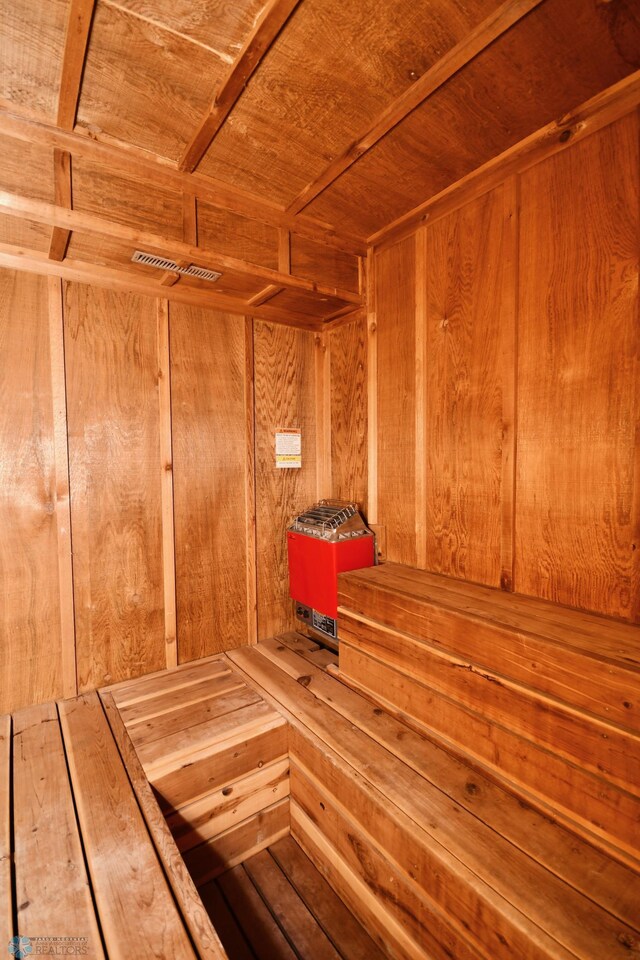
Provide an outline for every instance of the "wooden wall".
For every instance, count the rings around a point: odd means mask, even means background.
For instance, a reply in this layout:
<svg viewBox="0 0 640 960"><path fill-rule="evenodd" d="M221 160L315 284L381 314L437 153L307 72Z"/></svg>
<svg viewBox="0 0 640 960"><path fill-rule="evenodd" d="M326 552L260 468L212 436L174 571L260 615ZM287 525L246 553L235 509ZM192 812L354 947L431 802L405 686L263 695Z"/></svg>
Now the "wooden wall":
<svg viewBox="0 0 640 960"><path fill-rule="evenodd" d="M0 271L0 713L142 674L250 642L281 630L292 625L283 539L287 522L317 494L315 406L322 375L314 334L203 309L20 272ZM303 470L275 470L274 431L279 427L300 427L303 432Z"/></svg>
<svg viewBox="0 0 640 960"><path fill-rule="evenodd" d="M405 237L377 248L374 256L377 387L376 400L377 514L370 518L386 528L387 558L441 573L635 621L640 618L640 362L638 316L638 115L635 111L575 144L508 177L504 182L436 216Z"/></svg>

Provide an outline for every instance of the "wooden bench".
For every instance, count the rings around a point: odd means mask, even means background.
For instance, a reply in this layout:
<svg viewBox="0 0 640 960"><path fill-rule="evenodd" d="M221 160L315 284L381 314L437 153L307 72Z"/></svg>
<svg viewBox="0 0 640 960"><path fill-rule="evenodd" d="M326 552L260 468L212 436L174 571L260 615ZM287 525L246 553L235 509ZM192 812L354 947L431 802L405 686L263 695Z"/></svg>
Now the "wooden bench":
<svg viewBox="0 0 640 960"><path fill-rule="evenodd" d="M636 866L640 853L640 627L392 564L340 577L340 677L415 727L441 739L487 771L523 798Z"/></svg>
<svg viewBox="0 0 640 960"><path fill-rule="evenodd" d="M467 960L471 958L568 958L624 960L640 951L640 874L541 813L461 755L389 715L384 709L298 656L287 644L276 639L227 653L228 658L278 704L288 719L291 772L291 833L389 956Z"/></svg>
<svg viewBox="0 0 640 960"><path fill-rule="evenodd" d="M146 780L136 775L136 760L118 717L113 713L113 731L97 693L58 703L28 708L15 714L12 720L12 771L8 764L9 723L3 719L0 760L4 773L0 795L1 891L6 892L8 877L6 852L8 796L13 795L13 859L16 896L15 911L4 906L12 900L2 897L2 934L41 939L32 945L35 953L64 952L64 956L127 958L135 954L189 960L197 957L221 960L226 956L157 807ZM125 767L121 749L129 761L129 771Z"/></svg>

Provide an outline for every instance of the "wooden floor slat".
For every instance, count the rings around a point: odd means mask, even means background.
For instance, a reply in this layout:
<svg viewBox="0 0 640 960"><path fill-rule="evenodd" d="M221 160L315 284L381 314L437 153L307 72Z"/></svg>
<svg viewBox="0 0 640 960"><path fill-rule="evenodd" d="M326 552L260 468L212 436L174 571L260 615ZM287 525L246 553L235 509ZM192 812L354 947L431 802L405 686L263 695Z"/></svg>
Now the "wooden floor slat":
<svg viewBox="0 0 640 960"><path fill-rule="evenodd" d="M50 703L24 709L14 714L13 771L16 898L18 907L18 934L22 936L68 937L79 938L78 944L86 948L88 957L99 958L104 956L77 825L62 739L55 704Z"/></svg>
<svg viewBox="0 0 640 960"><path fill-rule="evenodd" d="M243 934L220 890L216 880L209 882L200 888L200 895L203 903L213 923L230 960L255 960L255 956Z"/></svg>
<svg viewBox="0 0 640 960"><path fill-rule="evenodd" d="M384 955L361 925L302 850L292 837L287 837L268 848L271 855L307 907L312 913L321 928L345 960L384 960Z"/></svg>
<svg viewBox="0 0 640 960"><path fill-rule="evenodd" d="M11 717L3 714L0 718L0 947L8 942L14 934L13 925L13 903L11 873L11 768Z"/></svg>
<svg viewBox="0 0 640 960"><path fill-rule="evenodd" d="M130 960L134 942L143 944L145 955L183 960L194 960L195 954L152 844L97 694L87 694L74 700L60 702L60 716L77 810L103 934L110 960Z"/></svg>
<svg viewBox="0 0 640 960"><path fill-rule="evenodd" d="M317 960L340 960L340 955L319 926L313 915L307 908L267 849L244 863L245 869L257 890L268 905L271 912L289 940L299 957Z"/></svg>
<svg viewBox="0 0 640 960"><path fill-rule="evenodd" d="M295 953L242 866L238 866L219 877L218 883L226 901L239 923L240 927L254 951L257 960L298 960Z"/></svg>

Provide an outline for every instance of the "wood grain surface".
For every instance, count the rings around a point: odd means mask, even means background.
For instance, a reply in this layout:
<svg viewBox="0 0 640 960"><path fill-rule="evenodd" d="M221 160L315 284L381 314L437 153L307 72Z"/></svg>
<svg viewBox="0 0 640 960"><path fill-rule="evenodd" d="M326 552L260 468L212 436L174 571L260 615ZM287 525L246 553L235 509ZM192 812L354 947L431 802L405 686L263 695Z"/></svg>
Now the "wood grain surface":
<svg viewBox="0 0 640 960"><path fill-rule="evenodd" d="M0 527L3 531L0 545L0 710L7 711L62 695L65 691L63 676L59 569L58 482L64 500L64 478L61 464L56 463L55 429L47 279L26 274L0 271Z"/></svg>
<svg viewBox="0 0 640 960"><path fill-rule="evenodd" d="M155 670L165 665L162 550L157 336L155 304L152 300L68 283L65 295L65 341L67 361L67 389L78 676L79 689L83 690Z"/></svg>
<svg viewBox="0 0 640 960"><path fill-rule="evenodd" d="M246 527L247 442L245 400L245 326L241 318L176 304L171 304L171 370L176 542L176 565L179 659L181 663L217 652L244 642L247 634Z"/></svg>
<svg viewBox="0 0 640 960"><path fill-rule="evenodd" d="M522 175L518 387L519 396L516 507L516 590L625 618L638 617L640 543L638 537L640 510L637 463L640 366L638 356L638 120L635 112L568 151L531 168Z"/></svg>
<svg viewBox="0 0 640 960"><path fill-rule="evenodd" d="M92 895L89 886L82 845L75 816L73 797L55 703L23 709L14 715L13 776L14 797L18 799L14 815L16 892L18 909L18 934L29 937L37 932L46 938L73 937L86 939L86 956L101 959L104 955Z"/></svg>
<svg viewBox="0 0 640 960"><path fill-rule="evenodd" d="M502 572L501 544L503 489L503 458L509 454L512 441L515 318L513 298L506 304L503 290L513 288L514 256L507 246L509 220L516 216L503 187L427 227L426 268L427 305L426 328L426 406L424 411L427 452L426 497L427 570L499 586Z"/></svg>
<svg viewBox="0 0 640 960"><path fill-rule="evenodd" d="M415 442L415 396L416 384L415 365L415 239L411 237L379 253L375 265L376 293L377 366L377 471L378 511L377 522L387 527L387 559L412 565L416 563Z"/></svg>
<svg viewBox="0 0 640 960"><path fill-rule="evenodd" d="M314 335L257 321L255 328L256 465L256 509L258 596L258 637L268 637L293 625L293 603L288 596L288 573L285 531L295 515L311 505L316 500L315 387ZM302 432L302 467L298 469L277 469L275 465L275 433L281 428L299 428Z"/></svg>
<svg viewBox="0 0 640 960"><path fill-rule="evenodd" d="M367 379L367 317L336 328L328 334L330 355L331 451L332 495L340 499L356 500L366 512L368 496L367 456L368 448L367 438L368 432L367 404L368 400Z"/></svg>

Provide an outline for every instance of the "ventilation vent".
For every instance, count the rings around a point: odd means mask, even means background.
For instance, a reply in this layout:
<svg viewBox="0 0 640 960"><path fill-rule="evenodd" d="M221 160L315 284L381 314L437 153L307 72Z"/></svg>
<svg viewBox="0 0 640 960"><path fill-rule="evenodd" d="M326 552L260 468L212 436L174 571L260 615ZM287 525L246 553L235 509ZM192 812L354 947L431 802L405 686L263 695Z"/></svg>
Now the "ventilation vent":
<svg viewBox="0 0 640 960"><path fill-rule="evenodd" d="M161 269L170 270L176 272L181 272L179 266L175 261L139 251L135 251L131 259L135 263L139 263Z"/></svg>
<svg viewBox="0 0 640 960"><path fill-rule="evenodd" d="M180 272L188 276L196 277L200 279L207 280L212 282L216 281L221 277L221 273L205 268L199 267L192 264L189 267L181 269Z"/></svg>
<svg viewBox="0 0 640 960"><path fill-rule="evenodd" d="M135 251L131 259L135 263L139 263L156 268L179 273L183 275L189 276L213 282L217 281L221 276L219 272L191 264L188 266L181 266L172 260L140 251Z"/></svg>

